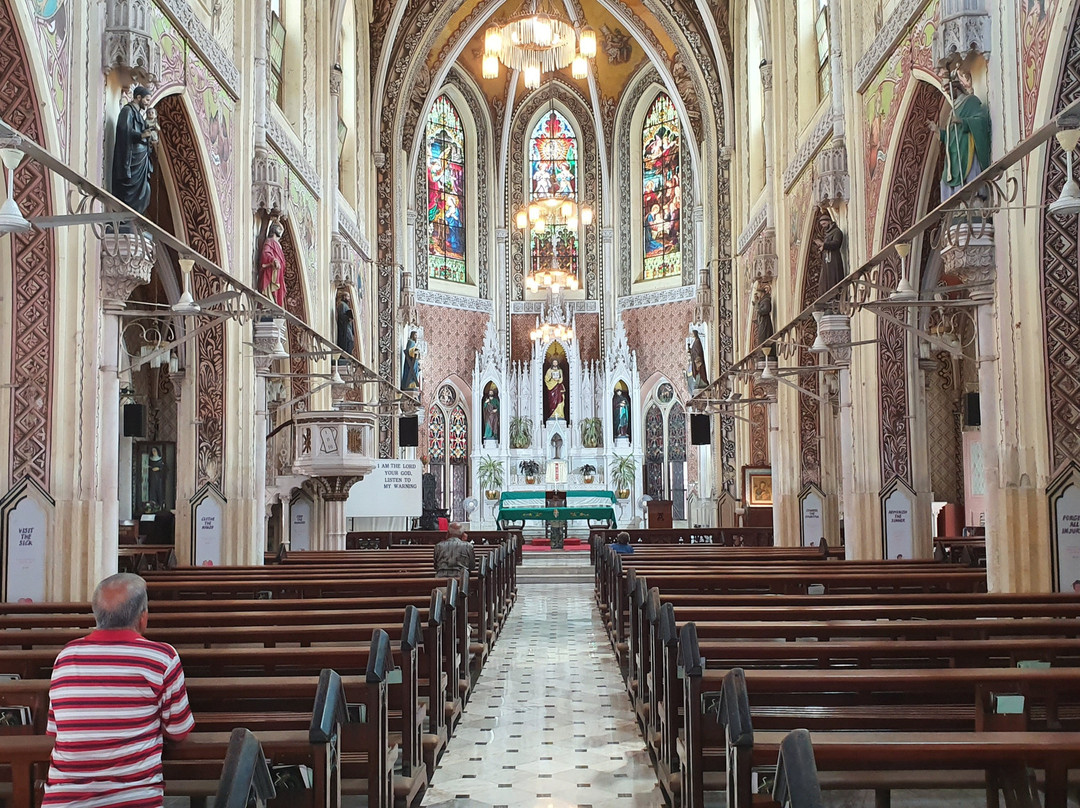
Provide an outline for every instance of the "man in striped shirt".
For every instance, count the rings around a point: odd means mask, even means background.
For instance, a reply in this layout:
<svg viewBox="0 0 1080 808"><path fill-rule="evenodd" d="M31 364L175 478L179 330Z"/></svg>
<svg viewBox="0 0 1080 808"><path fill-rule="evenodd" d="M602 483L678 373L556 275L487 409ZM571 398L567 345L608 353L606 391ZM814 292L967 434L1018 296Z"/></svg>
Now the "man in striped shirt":
<svg viewBox="0 0 1080 808"><path fill-rule="evenodd" d="M97 629L85 637L68 644L57 657L51 678L48 733L56 737L43 806L79 808L161 808L163 803L162 752L163 738L174 742L183 739L194 727L178 654L172 646L143 638L148 619L146 584L140 576L123 573L105 578L96 588L92 603Z"/></svg>

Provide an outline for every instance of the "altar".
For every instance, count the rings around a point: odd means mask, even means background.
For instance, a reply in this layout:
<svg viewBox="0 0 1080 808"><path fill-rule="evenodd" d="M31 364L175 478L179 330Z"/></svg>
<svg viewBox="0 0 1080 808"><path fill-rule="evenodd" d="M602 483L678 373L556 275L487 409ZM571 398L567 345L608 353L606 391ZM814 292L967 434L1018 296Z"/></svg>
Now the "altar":
<svg viewBox="0 0 1080 808"><path fill-rule="evenodd" d="M523 527L526 521L561 522L584 520L592 527L605 525L610 529L616 528L615 506L617 501L613 491L573 491L557 492L565 495L565 505L549 505L547 492L543 490L531 491L508 491L501 494L496 518L500 528Z"/></svg>

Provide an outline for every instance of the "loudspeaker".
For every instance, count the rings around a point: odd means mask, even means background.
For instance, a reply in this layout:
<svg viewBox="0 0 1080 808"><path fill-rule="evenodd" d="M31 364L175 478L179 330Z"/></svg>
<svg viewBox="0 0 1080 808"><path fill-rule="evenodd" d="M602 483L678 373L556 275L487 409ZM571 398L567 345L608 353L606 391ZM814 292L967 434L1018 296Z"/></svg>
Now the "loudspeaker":
<svg viewBox="0 0 1080 808"><path fill-rule="evenodd" d="M691 414L690 419L691 445L709 445L711 442L711 426L709 416L705 414Z"/></svg>
<svg viewBox="0 0 1080 808"><path fill-rule="evenodd" d="M408 416L398 418L399 444L400 447L417 447L419 438L418 431L418 416Z"/></svg>
<svg viewBox="0 0 1080 808"><path fill-rule="evenodd" d="M123 413L123 436L139 438L145 437L146 433L146 414L144 405L135 403L124 404Z"/></svg>
<svg viewBox="0 0 1080 808"><path fill-rule="evenodd" d="M981 426L981 415L980 394L977 392L971 392L964 395L964 413L965 425L969 427L977 427Z"/></svg>

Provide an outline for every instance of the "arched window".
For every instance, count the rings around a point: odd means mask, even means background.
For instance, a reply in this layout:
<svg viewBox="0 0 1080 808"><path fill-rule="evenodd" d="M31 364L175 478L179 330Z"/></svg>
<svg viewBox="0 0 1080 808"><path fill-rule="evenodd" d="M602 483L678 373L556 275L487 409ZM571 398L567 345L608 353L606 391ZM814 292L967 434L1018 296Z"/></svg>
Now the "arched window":
<svg viewBox="0 0 1080 808"><path fill-rule="evenodd" d="M672 385L665 381L658 385L646 408L645 421L645 444L644 461L645 465L644 492L654 499L671 500L673 504L673 519L681 520L686 518L686 496L687 424L685 410L675 397Z"/></svg>
<svg viewBox="0 0 1080 808"><path fill-rule="evenodd" d="M469 428L467 415L456 390L451 384L444 384L438 388L437 400L430 405L427 412L428 446L428 457L430 470L436 477L436 500L440 507L449 509L451 521L464 521L466 517L463 504L468 495L469 471Z"/></svg>
<svg viewBox="0 0 1080 808"><path fill-rule="evenodd" d="M427 125L428 164L427 171L429 236L428 241L428 271L430 277L459 283L466 283L464 206L465 202L465 154L464 131L459 115L448 98L443 94L434 102Z"/></svg>
<svg viewBox="0 0 1080 808"><path fill-rule="evenodd" d="M577 201L577 172L578 146L575 131L567 119L558 110L553 109L539 120L530 137L529 158L529 201L562 198ZM530 228L531 270L556 267L575 276L578 272L578 230L563 223L550 223L541 230Z"/></svg>
<svg viewBox="0 0 1080 808"><path fill-rule="evenodd" d="M642 133L642 212L644 227L644 248L643 279L650 280L680 275L682 271L680 251L681 183L681 134L677 112L669 96L661 92L649 108L644 121Z"/></svg>

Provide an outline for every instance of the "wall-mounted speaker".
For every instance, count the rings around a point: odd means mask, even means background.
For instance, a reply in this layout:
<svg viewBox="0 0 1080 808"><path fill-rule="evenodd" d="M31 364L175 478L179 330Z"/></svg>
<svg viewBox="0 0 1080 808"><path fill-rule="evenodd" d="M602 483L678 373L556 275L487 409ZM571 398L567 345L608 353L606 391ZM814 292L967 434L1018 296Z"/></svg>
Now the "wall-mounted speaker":
<svg viewBox="0 0 1080 808"><path fill-rule="evenodd" d="M711 444L711 428L710 419L707 414L691 414L690 419L691 444L697 446Z"/></svg>
<svg viewBox="0 0 1080 808"><path fill-rule="evenodd" d="M123 436L128 437L141 438L146 436L146 409L145 405L137 403L124 404L123 411Z"/></svg>
<svg viewBox="0 0 1080 808"><path fill-rule="evenodd" d="M398 435L400 447L417 447L419 438L418 427L418 416L404 416L398 419Z"/></svg>
<svg viewBox="0 0 1080 808"><path fill-rule="evenodd" d="M977 427L981 426L981 409L980 394L976 392L965 393L964 400L964 422L966 427Z"/></svg>

